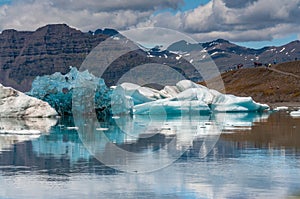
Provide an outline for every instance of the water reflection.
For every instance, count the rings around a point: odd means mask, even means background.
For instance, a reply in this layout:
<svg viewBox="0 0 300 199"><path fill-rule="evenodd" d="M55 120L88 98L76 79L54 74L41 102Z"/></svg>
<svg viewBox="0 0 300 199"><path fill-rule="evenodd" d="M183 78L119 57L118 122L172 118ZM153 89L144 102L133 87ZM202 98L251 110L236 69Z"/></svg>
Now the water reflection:
<svg viewBox="0 0 300 199"><path fill-rule="evenodd" d="M133 118L121 117L99 123L95 121L81 120L83 129L90 134L83 134L80 124L78 131L66 128L76 126L72 118L62 118L55 126L51 127L49 133L42 134L39 138L11 144L9 148L1 151L0 158L0 197L9 198L51 198L55 197L70 198L94 198L98 197L111 198L210 198L283 198L296 192L300 189L300 139L299 134L300 118L292 118L284 112L269 115L243 114L212 115L199 118L166 118L162 120L158 118L137 117ZM155 153L160 150L171 148L176 151L182 152L181 145L187 149L174 164L156 172L136 175L131 175L117 171L102 164L91 152L100 153L111 152L110 143L113 143L123 150L135 153ZM217 135L210 130L215 127L225 133ZM192 140L186 139L184 132L193 138ZM216 136L219 136L216 144L211 144ZM130 159L119 157L120 162ZM176 137L175 141L169 146L170 140ZM209 153L204 158L201 153ZM91 145L86 147L85 140ZM86 125L93 122L94 126Z"/></svg>
<svg viewBox="0 0 300 199"><path fill-rule="evenodd" d="M43 133L45 134L49 133L52 126L56 125L57 121L56 119L50 118L29 118L25 119L7 118L0 118L0 153L4 150L9 150L9 149L12 145L17 143L26 141L36 139L40 137L42 132Z"/></svg>

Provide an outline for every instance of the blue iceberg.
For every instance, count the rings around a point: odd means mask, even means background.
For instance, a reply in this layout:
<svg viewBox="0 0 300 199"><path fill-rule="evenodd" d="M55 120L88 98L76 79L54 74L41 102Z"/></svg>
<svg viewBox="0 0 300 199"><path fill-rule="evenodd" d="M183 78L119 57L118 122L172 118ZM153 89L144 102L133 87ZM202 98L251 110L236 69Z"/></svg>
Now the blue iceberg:
<svg viewBox="0 0 300 199"><path fill-rule="evenodd" d="M84 101L91 103L94 109L104 111L102 110L107 110L110 105L110 97L111 93L110 89L106 87L104 80L101 78L96 77L87 71L80 72L74 67L70 67L70 72L64 75L58 72L53 74L40 77L36 77L32 84L32 88L27 94L47 102L61 115L72 115L73 108L72 104L73 98L77 97L88 96L94 97L94 100L90 101ZM89 87L86 86L89 85Z"/></svg>

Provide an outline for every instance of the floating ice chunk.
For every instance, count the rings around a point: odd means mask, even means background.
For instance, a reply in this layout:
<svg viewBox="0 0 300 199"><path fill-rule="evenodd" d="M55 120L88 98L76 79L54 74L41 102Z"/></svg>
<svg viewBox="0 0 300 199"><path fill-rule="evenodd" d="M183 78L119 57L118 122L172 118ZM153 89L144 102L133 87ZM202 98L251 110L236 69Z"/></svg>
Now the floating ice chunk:
<svg viewBox="0 0 300 199"><path fill-rule="evenodd" d="M41 134L41 131L37 130L0 130L0 134L4 134L17 135L37 135Z"/></svg>
<svg viewBox="0 0 300 199"><path fill-rule="evenodd" d="M21 118L47 117L56 116L57 112L47 103L33 97L28 96L25 94L21 92L9 87L5 87L0 84L0 118L3 117L12 118L10 117Z"/></svg>
<svg viewBox="0 0 300 199"><path fill-rule="evenodd" d="M110 128L106 128L100 127L101 128L96 128L96 131L108 131L109 129Z"/></svg>
<svg viewBox="0 0 300 199"><path fill-rule="evenodd" d="M284 111L290 109L288 107L284 106L279 106L281 107L277 107L273 110L276 111Z"/></svg>
<svg viewBox="0 0 300 199"><path fill-rule="evenodd" d="M120 87L124 90L123 95L121 91L117 92L126 100L126 96L129 98L125 104L125 108L127 111L127 114L131 108L134 114L175 114L197 112L197 113L202 112L208 113L212 111L219 112L247 112L262 111L270 108L268 105L257 103L253 101L251 97L237 97L233 95L226 95L212 89L208 89L207 87L200 85L188 80L182 80L175 85L177 86L167 86L162 90L158 91L154 89L142 87L134 84L125 83L115 89L117 91ZM133 104L127 107L131 98ZM118 109L122 111L122 107Z"/></svg>
<svg viewBox="0 0 300 199"><path fill-rule="evenodd" d="M296 118L300 117L300 110L296 111L293 111L289 114L293 117L298 117Z"/></svg>
<svg viewBox="0 0 300 199"><path fill-rule="evenodd" d="M59 113L63 115L66 114L72 114L72 107L78 109L78 111L84 111L83 100L86 106L92 105L96 107L94 108L105 110L110 104L110 91L105 84L104 80L95 76L91 74L87 71L80 72L74 67L70 67L70 72L64 75L58 72L51 75L47 75L40 77L36 77L32 84L32 88L28 94L32 96L47 102ZM77 100L73 100L74 103L72 105L72 98ZM85 98L89 99L89 100L84 99ZM72 96L76 95L76 97ZM94 98L94 100L90 100Z"/></svg>
<svg viewBox="0 0 300 199"><path fill-rule="evenodd" d="M232 95L218 95L213 102L212 109L217 112L243 112L262 111L270 108L269 107L269 106L265 104L255 103L251 97L239 97Z"/></svg>
<svg viewBox="0 0 300 199"><path fill-rule="evenodd" d="M67 130L78 130L80 128L78 127L67 127Z"/></svg>

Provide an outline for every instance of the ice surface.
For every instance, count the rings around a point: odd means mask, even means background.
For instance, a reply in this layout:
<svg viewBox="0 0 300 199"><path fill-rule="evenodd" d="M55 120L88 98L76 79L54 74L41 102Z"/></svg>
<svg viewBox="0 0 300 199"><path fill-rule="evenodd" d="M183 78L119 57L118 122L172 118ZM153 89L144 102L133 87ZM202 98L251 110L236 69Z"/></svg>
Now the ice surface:
<svg viewBox="0 0 300 199"><path fill-rule="evenodd" d="M28 96L21 92L9 87L5 87L0 84L0 119L1 117L10 118L24 118L43 117L47 117L56 116L57 112L47 103L33 97Z"/></svg>
<svg viewBox="0 0 300 199"><path fill-rule="evenodd" d="M277 107L273 110L276 111L282 111L290 109L289 108L285 106L279 106L281 107Z"/></svg>
<svg viewBox="0 0 300 199"><path fill-rule="evenodd" d="M127 110L132 108L132 112L135 114L175 114L197 112L207 113L214 112L258 112L269 109L268 105L255 102L251 97L239 97L232 95L223 94L215 90L209 89L207 87L200 85L188 80L182 80L175 85L177 86L166 86L160 91L129 83L124 83L117 87L114 92L120 99L123 94L123 99L127 99L127 103L131 106L126 106Z"/></svg>
<svg viewBox="0 0 300 199"><path fill-rule="evenodd" d="M48 76L38 77L34 80L31 91L28 93L31 95L47 102L61 114L72 114L75 108L82 112L89 112L93 110L105 110L115 115L122 114L174 114L189 113L194 112L207 114L211 112L254 112L269 109L269 105L260 104L253 101L251 97L238 97L231 95L227 95L198 84L188 80L183 80L174 85L165 86L162 90L158 90L148 87L144 87L131 83L123 83L115 87L107 88L103 79L95 77L87 71L80 72L75 68L71 68L71 71L65 75L58 73Z"/></svg>
<svg viewBox="0 0 300 199"><path fill-rule="evenodd" d="M300 110L296 111L293 111L289 114L293 117L298 117L296 118L300 117Z"/></svg>
<svg viewBox="0 0 300 199"><path fill-rule="evenodd" d="M71 67L69 73L64 75L58 72L51 75L42 76L35 79L32 84L32 88L28 94L37 98L45 101L49 103L58 113L62 114L72 114L72 99L75 94L79 101L74 100L79 103L78 108L85 108L85 106L92 105L97 109L106 109L110 104L110 92L105 84L104 79L98 78L91 74L87 71L79 72L75 67ZM81 100L81 98L87 97L94 96L95 100L91 100L83 101L84 99ZM91 104L83 104L84 103L91 103Z"/></svg>

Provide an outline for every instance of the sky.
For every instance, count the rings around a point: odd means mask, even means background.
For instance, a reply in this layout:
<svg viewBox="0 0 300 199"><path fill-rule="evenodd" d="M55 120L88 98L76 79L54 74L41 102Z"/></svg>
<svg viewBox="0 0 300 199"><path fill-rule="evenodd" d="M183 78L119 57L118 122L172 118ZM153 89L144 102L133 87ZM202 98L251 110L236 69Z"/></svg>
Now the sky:
<svg viewBox="0 0 300 199"><path fill-rule="evenodd" d="M209 41L220 38L245 46L255 48L272 45L279 46L300 38L300 0L87 0L83 1L79 0L0 0L0 31L7 29L26 30L34 30L47 24L60 23L65 23L72 27L85 31L107 28L113 28L121 31L141 27L160 27L173 29L189 35L197 41L202 42Z"/></svg>

